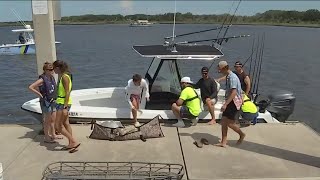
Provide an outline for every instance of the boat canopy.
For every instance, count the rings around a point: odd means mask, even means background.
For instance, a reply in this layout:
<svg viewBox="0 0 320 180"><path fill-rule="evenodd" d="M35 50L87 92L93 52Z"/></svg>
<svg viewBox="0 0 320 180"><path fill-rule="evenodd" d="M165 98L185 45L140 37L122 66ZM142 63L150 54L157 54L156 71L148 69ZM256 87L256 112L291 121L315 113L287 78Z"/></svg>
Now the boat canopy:
<svg viewBox="0 0 320 180"><path fill-rule="evenodd" d="M221 51L214 47L209 45L181 45L178 44L173 47L171 44L171 46L159 45L148 45L150 46L137 45L133 46L133 49L139 54L143 57L156 57L162 59L198 59L211 60L223 56L223 54Z"/></svg>

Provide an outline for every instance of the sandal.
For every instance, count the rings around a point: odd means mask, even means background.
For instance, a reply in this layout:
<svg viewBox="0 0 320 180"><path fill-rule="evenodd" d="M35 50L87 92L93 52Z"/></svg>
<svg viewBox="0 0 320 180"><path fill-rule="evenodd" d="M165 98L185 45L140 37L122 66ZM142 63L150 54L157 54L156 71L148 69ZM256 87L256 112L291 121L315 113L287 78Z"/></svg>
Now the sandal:
<svg viewBox="0 0 320 180"><path fill-rule="evenodd" d="M209 145L209 143L207 139L203 138L201 138L200 142L205 145Z"/></svg>
<svg viewBox="0 0 320 180"><path fill-rule="evenodd" d="M198 148L202 148L203 146L202 142L196 140L196 142L195 140L193 144L197 146Z"/></svg>
<svg viewBox="0 0 320 180"><path fill-rule="evenodd" d="M78 151L78 147L82 144L79 143L79 144L71 148L71 151L70 149L69 153L73 153Z"/></svg>

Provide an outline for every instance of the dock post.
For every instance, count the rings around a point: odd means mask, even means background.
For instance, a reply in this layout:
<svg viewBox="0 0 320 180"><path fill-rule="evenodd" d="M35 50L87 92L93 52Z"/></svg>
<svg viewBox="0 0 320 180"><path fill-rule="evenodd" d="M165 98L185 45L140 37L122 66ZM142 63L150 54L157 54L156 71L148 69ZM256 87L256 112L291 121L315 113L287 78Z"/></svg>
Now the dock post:
<svg viewBox="0 0 320 180"><path fill-rule="evenodd" d="M43 65L46 61L49 62L54 62L56 59L56 55L55 36L54 32L53 11L53 2L55 1L49 0L32 0L32 16L33 20L34 32L36 48L37 70L38 74L42 74L43 70L42 69ZM59 12L55 12L55 17L59 17L60 15L60 8L54 8ZM57 6L60 4L56 4Z"/></svg>

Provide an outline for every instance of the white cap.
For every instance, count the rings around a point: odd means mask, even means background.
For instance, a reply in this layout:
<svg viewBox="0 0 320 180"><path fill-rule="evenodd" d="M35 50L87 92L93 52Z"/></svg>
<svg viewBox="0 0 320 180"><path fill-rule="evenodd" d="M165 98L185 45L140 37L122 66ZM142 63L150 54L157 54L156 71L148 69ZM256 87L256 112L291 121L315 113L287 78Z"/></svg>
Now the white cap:
<svg viewBox="0 0 320 180"><path fill-rule="evenodd" d="M220 61L218 64L219 68L223 68L229 64L225 61Z"/></svg>
<svg viewBox="0 0 320 180"><path fill-rule="evenodd" d="M191 77L185 77L181 78L181 81L179 82L186 83L192 84L193 83L190 78Z"/></svg>

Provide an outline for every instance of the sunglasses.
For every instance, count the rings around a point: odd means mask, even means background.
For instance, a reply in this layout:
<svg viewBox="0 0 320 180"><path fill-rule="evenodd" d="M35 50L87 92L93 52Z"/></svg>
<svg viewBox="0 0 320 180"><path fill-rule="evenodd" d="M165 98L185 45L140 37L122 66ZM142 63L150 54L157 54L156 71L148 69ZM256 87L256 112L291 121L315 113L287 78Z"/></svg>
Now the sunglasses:
<svg viewBox="0 0 320 180"><path fill-rule="evenodd" d="M209 73L207 72L202 72L202 74L206 75L207 74Z"/></svg>
<svg viewBox="0 0 320 180"><path fill-rule="evenodd" d="M46 69L49 71L53 71L55 69Z"/></svg>
<svg viewBox="0 0 320 180"><path fill-rule="evenodd" d="M238 67L243 67L240 65L236 65L233 67L237 68Z"/></svg>

